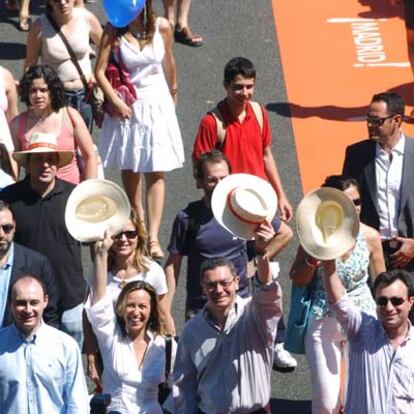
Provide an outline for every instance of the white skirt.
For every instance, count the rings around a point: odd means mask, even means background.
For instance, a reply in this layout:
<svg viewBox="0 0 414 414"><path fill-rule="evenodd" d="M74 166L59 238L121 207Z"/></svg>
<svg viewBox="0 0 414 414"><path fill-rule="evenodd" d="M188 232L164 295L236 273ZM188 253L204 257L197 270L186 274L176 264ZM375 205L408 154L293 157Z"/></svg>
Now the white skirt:
<svg viewBox="0 0 414 414"><path fill-rule="evenodd" d="M156 100L137 100L132 107L133 115L129 120L122 120L118 118L113 118L106 114L104 120L98 147L104 168L130 170L134 172L153 172L170 171L182 167L184 162L184 153L181 135L171 95L164 98L160 97Z"/></svg>

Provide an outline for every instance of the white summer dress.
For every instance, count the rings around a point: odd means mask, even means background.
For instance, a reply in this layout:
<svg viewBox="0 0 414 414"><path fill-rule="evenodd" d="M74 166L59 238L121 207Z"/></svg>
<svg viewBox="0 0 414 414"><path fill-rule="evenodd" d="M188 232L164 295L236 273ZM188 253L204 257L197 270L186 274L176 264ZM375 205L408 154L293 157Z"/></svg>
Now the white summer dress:
<svg viewBox="0 0 414 414"><path fill-rule="evenodd" d="M133 113L131 119L125 120L105 115L99 146L99 152L103 162L103 166L114 169L129 170L136 172L144 172L169 171L182 167L184 160L184 154L181 136L174 105L164 74L161 63L165 55L164 41L158 27L160 19L157 19L152 43L148 44L140 51L122 36L120 40L120 51L123 62L137 91L137 100L131 108Z"/></svg>

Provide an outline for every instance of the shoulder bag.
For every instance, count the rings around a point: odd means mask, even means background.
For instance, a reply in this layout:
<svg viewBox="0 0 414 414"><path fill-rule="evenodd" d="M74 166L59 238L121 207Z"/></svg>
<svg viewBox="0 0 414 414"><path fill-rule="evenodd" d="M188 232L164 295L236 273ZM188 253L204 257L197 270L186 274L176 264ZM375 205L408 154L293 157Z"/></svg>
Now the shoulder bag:
<svg viewBox="0 0 414 414"><path fill-rule="evenodd" d="M165 363L165 381L158 386L158 401L161 405L165 402L171 391L168 380L171 372L172 354L172 335L166 335L165 338L166 365Z"/></svg>

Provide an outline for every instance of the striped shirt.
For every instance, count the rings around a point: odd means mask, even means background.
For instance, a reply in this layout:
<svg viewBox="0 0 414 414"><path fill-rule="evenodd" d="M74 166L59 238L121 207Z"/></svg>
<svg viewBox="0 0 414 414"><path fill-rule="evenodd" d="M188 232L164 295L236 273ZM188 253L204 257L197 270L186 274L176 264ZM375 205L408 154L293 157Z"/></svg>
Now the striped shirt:
<svg viewBox="0 0 414 414"><path fill-rule="evenodd" d="M408 333L404 341L394 350L380 321L357 309L345 295L342 299L332 306L338 320L347 333L350 345L349 354L349 379L345 413L350 414L403 414L414 413L414 333L410 322Z"/></svg>

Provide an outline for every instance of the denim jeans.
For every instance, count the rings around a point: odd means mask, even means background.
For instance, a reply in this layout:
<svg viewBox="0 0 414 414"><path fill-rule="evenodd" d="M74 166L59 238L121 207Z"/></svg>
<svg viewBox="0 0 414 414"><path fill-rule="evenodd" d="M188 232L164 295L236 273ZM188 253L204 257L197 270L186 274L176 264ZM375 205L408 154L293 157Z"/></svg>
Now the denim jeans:
<svg viewBox="0 0 414 414"><path fill-rule="evenodd" d="M60 329L71 336L75 339L79 346L81 351L83 346L83 331L82 316L84 305L82 303L72 308L64 311L62 315Z"/></svg>
<svg viewBox="0 0 414 414"><path fill-rule="evenodd" d="M64 92L66 103L70 106L78 110L84 120L87 127L90 133L92 132L93 124L93 120L92 107L89 103L83 102L86 95L85 89L79 89L77 90L65 90Z"/></svg>

